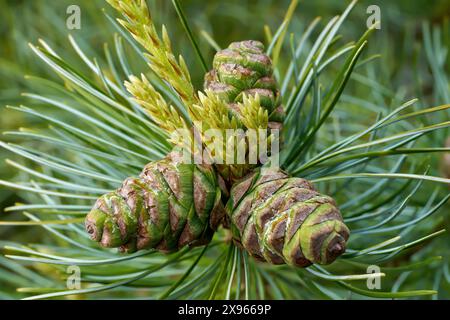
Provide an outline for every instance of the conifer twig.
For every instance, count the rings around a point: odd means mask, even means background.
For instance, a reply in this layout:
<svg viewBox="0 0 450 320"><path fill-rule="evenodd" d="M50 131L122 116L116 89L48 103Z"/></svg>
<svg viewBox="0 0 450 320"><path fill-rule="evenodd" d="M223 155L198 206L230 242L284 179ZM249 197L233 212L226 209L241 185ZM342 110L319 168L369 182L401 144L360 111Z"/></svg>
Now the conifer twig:
<svg viewBox="0 0 450 320"><path fill-rule="evenodd" d="M107 2L124 16L126 20L118 19L119 23L132 34L136 41L140 43L146 50L145 57L149 59L149 65L156 75L170 84L177 93L184 104L190 113L193 105L198 102L198 98L195 92L187 66L181 54L177 60L172 50L170 38L164 25L162 27L162 37L159 36L153 23L151 15L147 7L145 0L107 0Z"/></svg>

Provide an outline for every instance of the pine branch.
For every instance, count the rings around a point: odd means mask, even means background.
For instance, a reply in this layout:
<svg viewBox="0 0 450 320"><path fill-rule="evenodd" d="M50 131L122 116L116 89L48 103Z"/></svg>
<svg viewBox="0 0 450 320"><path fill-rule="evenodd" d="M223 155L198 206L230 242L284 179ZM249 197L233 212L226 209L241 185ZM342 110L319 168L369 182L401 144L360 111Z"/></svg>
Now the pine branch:
<svg viewBox="0 0 450 320"><path fill-rule="evenodd" d="M408 102L393 111L383 104L347 96L347 100L358 112L348 109L347 103L334 107L341 86L331 86L334 78L338 84L344 79L333 70L330 78L326 67L338 64L338 59L353 50L353 57L360 46L346 45L333 50L340 38L337 30L347 14L347 9L341 17L332 20L311 44L308 37L318 20L314 21L297 48L292 45L282 93L287 93L289 120L283 123L290 147L304 143L302 133L307 133L310 141L302 158L294 147L291 161L287 163L288 169L317 182L317 188L333 193L346 222L356 231L348 244L347 252L330 266L301 269L257 263L243 251L230 245L229 234L223 228L217 231L208 249L194 248L167 257L152 250L146 250L125 256L101 249L86 239L82 224L76 219L90 209L99 192L116 188L124 177L136 174L147 162L165 155L169 151L163 130L170 133L188 123L175 100L165 100L169 95L145 78L131 77L126 86L136 100L131 99L120 83L124 75L114 72L114 81L109 76L115 68L113 58L108 59L110 70L101 70L101 63L91 62L71 38L72 46L94 75L94 79L75 68L76 62L65 60L43 42L44 49L32 47L33 51L62 77L65 85L34 77L33 87L47 89L42 95L27 94L38 105L13 109L49 123L51 128L21 129L7 134L29 141L23 145L0 143L0 146L21 157L23 162L7 161L20 176L16 182L0 181L2 185L19 190L27 204L17 204L4 211L22 213L27 220L14 219L0 224L42 228L53 240L26 245L0 240L7 259L0 257L0 267L8 270L2 274L11 284L8 289L0 288L0 294L17 287L17 294L37 294L31 299L95 293L91 298L134 298L138 291L148 296L172 299L238 298L263 299L345 299L351 294L380 298L412 297L445 293L439 283L449 282L448 259L448 238L441 229L448 224L448 217L440 213L448 201L448 179L423 174L422 167L414 161L418 157L449 150L433 145L434 134L448 130L448 105L432 108L422 108L400 115L413 102ZM202 133L211 128L227 129L266 128L268 119L257 96L244 98L242 102L232 106L240 109L237 114L210 92L196 94L183 60L176 61L165 29L158 37L144 1L108 1L126 17L121 22L145 48L153 71L173 87L189 111L191 119L203 121ZM392 101L405 100L393 90L386 90L374 77L357 75L351 78L368 85L385 99ZM367 265L380 265L384 292L363 290L365 279L375 276L366 272ZM65 267L75 264L82 268L82 289L65 290ZM282 54L284 31L287 25L283 24L273 38L272 53ZM422 254L405 263L397 256L414 246L422 248ZM118 46L120 64L127 77L134 61L123 54L123 50ZM379 113L379 119L371 126L365 118L365 105ZM365 65L370 58L355 64L355 68ZM443 240L440 245L429 245L431 240ZM327 92L329 96L322 105L321 94ZM434 120L419 127L423 119ZM430 138L424 143L418 140L421 136ZM441 254L443 259L426 259ZM335 116L328 126L331 110ZM397 281L391 277L403 273ZM356 74L349 68L348 76ZM435 290L416 290L428 287ZM147 119L147 112L155 122Z"/></svg>

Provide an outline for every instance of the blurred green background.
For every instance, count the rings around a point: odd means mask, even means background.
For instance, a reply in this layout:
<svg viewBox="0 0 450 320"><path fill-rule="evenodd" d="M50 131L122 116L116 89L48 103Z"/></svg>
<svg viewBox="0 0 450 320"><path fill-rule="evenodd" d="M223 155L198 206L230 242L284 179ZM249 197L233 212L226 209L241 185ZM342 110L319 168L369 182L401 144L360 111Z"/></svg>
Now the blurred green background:
<svg viewBox="0 0 450 320"><path fill-rule="evenodd" d="M57 76L37 59L28 46L28 42L35 43L42 38L69 61L89 74L88 70L70 47L67 35L72 34L90 57L97 57L100 65L104 64L104 42L113 48L114 34L118 32L103 13L115 14L103 0L0 0L0 132L25 127L40 127L48 124L6 108L7 105L27 104L21 93L33 91L32 83L25 79L24 75L37 75L44 78L53 78ZM438 55L445 54L449 47L450 35L448 16L450 9L450 0L404 0L390 1L360 0L342 27L342 35L350 40L358 38L366 28L366 21L369 15L366 11L369 5L378 5L381 10L381 28L369 42L369 52L382 55L373 64L373 74L378 84L392 92L392 97L419 98L421 106L429 106L448 103L448 81L446 89L436 85L436 79L449 78L450 71L448 54L444 59L438 76L431 67L434 58L426 49L426 31L431 38L433 48L439 43ZM263 25L268 25L273 33L278 27L290 2L286 0L182 0L181 4L199 41L200 48L210 62L215 51L203 35L207 32L221 48L233 41L248 39L265 40ZM149 1L157 25L164 23L168 29L176 52L182 53L186 59L195 83L199 88L203 80L203 71L182 28L170 1L164 0ZM302 0L298 7L291 25L296 41L301 37L301 31L317 16L321 16L324 22L343 11L350 1L324 0L308 1ZM0 240L36 241L42 237L39 228L1 227ZM2 220L8 220L8 214L3 212L4 208L16 202L26 200L26 194L0 187L0 212ZM81 8L81 30L68 30L66 26L67 7L74 4ZM14 156L0 149L0 180L13 180L17 173L5 164L4 160ZM350 89L354 97L369 97L372 93L369 87L352 83ZM433 138L435 146L443 145L446 135L442 134ZM145 65L137 62L129 68L137 73ZM7 284L7 273L1 273L0 287ZM352 100L348 95L348 103L357 105L365 102ZM434 175L439 175L438 166L435 158ZM2 136L2 141L12 141L10 137Z"/></svg>

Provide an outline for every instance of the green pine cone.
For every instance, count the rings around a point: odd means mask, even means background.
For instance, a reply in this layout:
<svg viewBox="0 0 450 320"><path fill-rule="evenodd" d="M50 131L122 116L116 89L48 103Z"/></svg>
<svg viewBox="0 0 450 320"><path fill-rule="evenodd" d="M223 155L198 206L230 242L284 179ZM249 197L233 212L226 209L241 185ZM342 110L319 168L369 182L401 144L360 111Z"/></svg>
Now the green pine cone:
<svg viewBox="0 0 450 320"><path fill-rule="evenodd" d="M256 259L274 264L287 264L300 267L305 267L314 263L319 264L330 264L345 251L349 230L344 223L334 200L330 197L318 193L308 181L300 178L290 177L279 169L258 169L234 185L230 193L230 198L226 206L226 210L231 227L234 241Z"/></svg>
<svg viewBox="0 0 450 320"><path fill-rule="evenodd" d="M132 252L142 249L154 248L163 252L170 252L175 251L186 245L201 245L209 242L215 230L220 223L225 213L221 199L221 190L215 171L211 166L179 163L172 154L164 159L147 164L138 178L128 177L117 190L104 195L97 200L93 208L88 214L85 220L86 229L92 240L99 242L102 247L120 247L121 251Z"/></svg>
<svg viewBox="0 0 450 320"><path fill-rule="evenodd" d="M239 109L237 103L242 101L244 94L251 96L259 94L262 107L268 110L269 118L269 127L280 129L284 118L284 111L280 101L280 96L276 81L272 75L273 71L271 59L264 52L264 46L260 41L249 40L245 41L231 43L228 48L217 52L214 58L213 65L213 69L205 75L204 88L213 92L229 103L230 111L239 115Z"/></svg>

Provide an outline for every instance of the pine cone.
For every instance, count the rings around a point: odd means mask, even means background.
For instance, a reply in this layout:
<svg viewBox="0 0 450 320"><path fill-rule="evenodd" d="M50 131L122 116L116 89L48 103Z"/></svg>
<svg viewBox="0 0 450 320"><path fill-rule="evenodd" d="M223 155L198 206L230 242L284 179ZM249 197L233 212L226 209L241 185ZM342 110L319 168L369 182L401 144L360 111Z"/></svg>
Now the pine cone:
<svg viewBox="0 0 450 320"><path fill-rule="evenodd" d="M225 213L221 199L221 190L214 170L211 166L190 164L183 164L172 155L168 155L165 159L147 164L138 179L131 177L126 179L119 189L104 195L97 200L93 208L86 217L85 223L86 229L92 239L100 243L104 247L120 247L121 251L132 252L142 249L155 248L163 252L175 251L186 245L200 245L208 243Z"/></svg>
<svg viewBox="0 0 450 320"><path fill-rule="evenodd" d="M280 101L280 95L273 74L272 63L270 59L264 52L264 46L260 41L248 40L246 41L231 43L228 48L217 52L214 58L213 65L213 69L205 75L204 88L213 92L218 95L229 104L231 111L239 115L239 110L237 102L242 102L244 94L251 96L259 94L262 107L268 110L269 118L269 128L274 128L281 129L282 122L284 118L284 111Z"/></svg>
<svg viewBox="0 0 450 320"><path fill-rule="evenodd" d="M246 249L254 258L274 264L288 264L300 267L306 267L313 263L322 264L329 264L345 251L346 243L349 236L349 230L344 223L334 200L330 197L318 193L306 179L290 177L279 169L261 169L255 171L233 186L230 193L230 198L226 206L227 215L232 229L234 242Z"/></svg>

